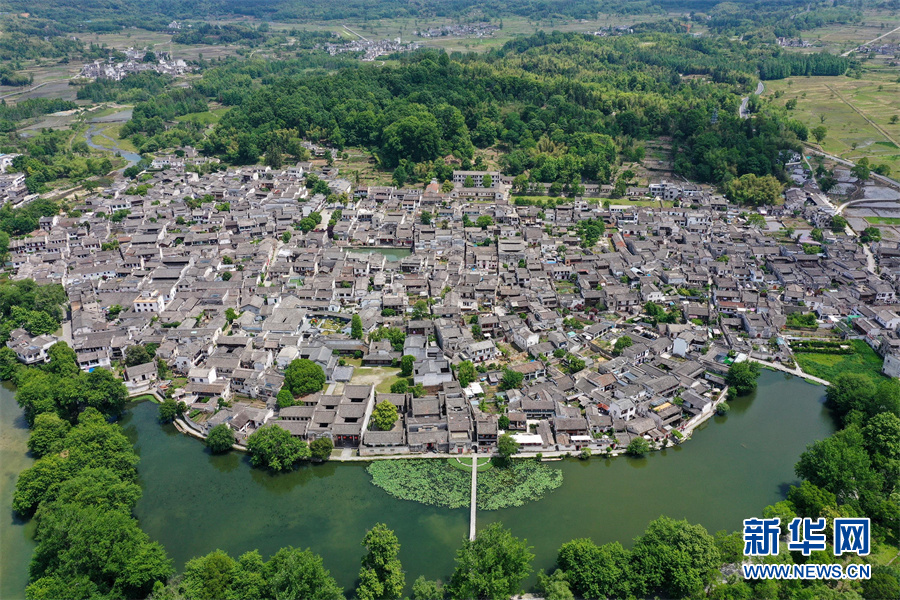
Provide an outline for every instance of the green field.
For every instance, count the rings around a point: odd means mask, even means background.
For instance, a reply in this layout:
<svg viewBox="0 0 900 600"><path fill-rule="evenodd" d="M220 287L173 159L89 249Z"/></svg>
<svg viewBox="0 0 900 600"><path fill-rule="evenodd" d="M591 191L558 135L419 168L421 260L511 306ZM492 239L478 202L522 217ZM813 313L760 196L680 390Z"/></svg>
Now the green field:
<svg viewBox="0 0 900 600"><path fill-rule="evenodd" d="M802 370L811 375L833 382L841 373L857 373L866 375L876 380L881 378L882 359L863 340L849 340L854 349L854 354L833 354L796 352L795 357Z"/></svg>
<svg viewBox="0 0 900 600"><path fill-rule="evenodd" d="M217 124L220 119L230 108L225 107L208 111L192 113L176 117L175 118L176 121L188 122L197 121L205 125Z"/></svg>
<svg viewBox="0 0 900 600"><path fill-rule="evenodd" d="M826 126L827 134L820 147L826 152L854 162L865 156L875 164L886 163L895 174L900 170L900 123L890 123L890 117L900 113L900 84L897 79L900 72L896 67L875 66L866 69L861 80L845 77L794 77L777 81L767 81L764 97L781 106L791 99L797 99L797 105L791 115L811 128L821 125ZM774 98L775 91L784 94L779 98Z"/></svg>
<svg viewBox="0 0 900 600"><path fill-rule="evenodd" d="M900 218L890 217L865 217L865 220L869 223L875 225L887 225L891 226L896 225L900 225Z"/></svg>

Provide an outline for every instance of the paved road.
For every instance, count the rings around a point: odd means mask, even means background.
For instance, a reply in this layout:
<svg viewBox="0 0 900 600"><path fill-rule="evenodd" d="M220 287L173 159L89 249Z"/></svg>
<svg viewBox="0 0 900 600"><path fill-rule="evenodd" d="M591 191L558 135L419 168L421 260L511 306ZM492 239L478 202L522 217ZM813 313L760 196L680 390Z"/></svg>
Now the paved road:
<svg viewBox="0 0 900 600"><path fill-rule="evenodd" d="M807 152L825 157L846 166L852 167L856 166L853 162L824 152L814 147L808 143L804 143ZM896 188L900 189L900 181L874 173L871 173L871 178Z"/></svg>
<svg viewBox="0 0 900 600"><path fill-rule="evenodd" d="M867 45L879 40L895 32L900 31L900 26L894 29L873 39L860 45ZM847 57L856 50L856 46L841 55L843 57Z"/></svg>
<svg viewBox="0 0 900 600"><path fill-rule="evenodd" d="M477 489L477 474L478 458L477 453L473 453L472 458L471 496L470 503L470 522L469 539L474 541L476 534Z"/></svg>
<svg viewBox="0 0 900 600"><path fill-rule="evenodd" d="M750 116L747 110L748 103L749 101L749 97L744 97L739 108L739 115L742 119L746 119ZM759 81L757 87L753 95L761 95L765 89L764 85L762 81Z"/></svg>

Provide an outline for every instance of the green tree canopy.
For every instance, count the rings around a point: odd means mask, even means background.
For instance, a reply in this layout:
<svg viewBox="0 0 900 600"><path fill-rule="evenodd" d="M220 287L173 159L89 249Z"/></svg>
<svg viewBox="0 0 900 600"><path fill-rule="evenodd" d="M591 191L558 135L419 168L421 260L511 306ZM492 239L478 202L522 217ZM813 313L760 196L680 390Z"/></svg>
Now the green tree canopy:
<svg viewBox="0 0 900 600"><path fill-rule="evenodd" d="M359 340L363 339L364 334L363 331L363 326L361 318L358 314L354 314L351 319L351 338Z"/></svg>
<svg viewBox="0 0 900 600"><path fill-rule="evenodd" d="M294 396L303 396L321 391L326 381L326 377L324 371L321 366L308 359L294 359L288 366L285 371L284 384Z"/></svg>
<svg viewBox="0 0 900 600"><path fill-rule="evenodd" d="M508 368L503 369L503 375L500 384L500 388L503 390L517 389L521 386L524 380L524 375L521 373Z"/></svg>
<svg viewBox="0 0 900 600"><path fill-rule="evenodd" d="M371 417L372 424L379 430L386 431L392 430L399 416L397 408L393 403L388 400L383 400L377 404L373 410Z"/></svg>
<svg viewBox="0 0 900 600"><path fill-rule="evenodd" d="M323 436L324 437L319 437L312 441L309 445L312 458L321 461L325 461L329 459L334 446L331 438Z"/></svg>
<svg viewBox="0 0 900 600"><path fill-rule="evenodd" d="M724 190L726 197L734 202L745 205L758 206L778 204L784 186L773 175L758 176L752 173L748 173L725 183Z"/></svg>
<svg viewBox="0 0 900 600"><path fill-rule="evenodd" d="M400 377L408 377L412 375L415 361L415 356L409 355L404 355L400 361Z"/></svg>
<svg viewBox="0 0 900 600"><path fill-rule="evenodd" d="M461 549L457 552L456 567L451 577L448 590L452 598L475 598L493 600L507 600L513 595L519 593L521 583L532 571L531 562L534 557L526 541L515 537L499 523L494 523L478 532L474 540L465 540Z"/></svg>
<svg viewBox="0 0 900 600"><path fill-rule="evenodd" d="M287 547L279 550L266 565L265 574L271 588L273 599L290 598L314 600L343 600L343 595L340 588L328 571L324 568L322 559L308 550L303 550Z"/></svg>
<svg viewBox="0 0 900 600"><path fill-rule="evenodd" d="M403 589L405 585L405 577L399 557L400 543L393 531L387 528L385 524L379 523L368 531L361 544L366 548L366 553L363 557L359 577L360 583L357 589L357 599L362 600L396 600L402 597Z"/></svg>
<svg viewBox="0 0 900 600"><path fill-rule="evenodd" d="M306 442L292 437L288 431L274 424L270 424L259 428L247 438L247 447L251 454L251 463L255 466L265 468L273 471L292 470L299 461L309 459L311 455L309 448Z"/></svg>
<svg viewBox="0 0 900 600"><path fill-rule="evenodd" d="M679 598L692 596L701 592L712 579L720 563L720 556L713 539L702 526L689 524L686 520L677 521L667 517L661 517L650 523L643 536L636 539L632 552L632 567L636 574L636 592L640 595L651 595L658 594L665 597Z"/></svg>
<svg viewBox="0 0 900 600"><path fill-rule="evenodd" d="M729 368L725 378L725 382L730 388L735 390L731 396L740 396L748 394L756 389L756 382L761 372L761 369L758 363L751 361L734 362Z"/></svg>
<svg viewBox="0 0 900 600"><path fill-rule="evenodd" d="M519 450L519 445L515 440L512 435L505 433L498 438L497 446L500 457L504 459L508 459Z"/></svg>
<svg viewBox="0 0 900 600"><path fill-rule="evenodd" d="M212 453L221 453L226 452L231 449L235 442L235 438L233 430L226 424L222 423L210 429L206 439L206 443Z"/></svg>
<svg viewBox="0 0 900 600"><path fill-rule="evenodd" d="M471 361L462 361L457 367L456 372L457 378L460 386L464 388L466 387L476 379L476 373L474 365Z"/></svg>

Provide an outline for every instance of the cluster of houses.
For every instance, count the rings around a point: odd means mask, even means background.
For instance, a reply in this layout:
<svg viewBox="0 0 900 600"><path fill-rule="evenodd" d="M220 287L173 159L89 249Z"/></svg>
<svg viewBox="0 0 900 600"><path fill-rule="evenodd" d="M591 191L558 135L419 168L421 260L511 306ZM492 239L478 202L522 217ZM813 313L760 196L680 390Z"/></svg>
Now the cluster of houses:
<svg viewBox="0 0 900 600"><path fill-rule="evenodd" d="M79 73L78 78L95 80L100 79L106 79L118 81L130 74L146 71L150 71L173 76L183 75L193 69L184 60L180 59L175 59L165 52L157 53L156 60L151 62L144 62L145 52L132 48L125 50L125 60L118 60L112 57L106 60L97 60L84 64Z"/></svg>
<svg viewBox="0 0 900 600"><path fill-rule="evenodd" d="M376 40L371 40L364 38L356 39L349 42L324 44L320 47L333 56L339 54L348 52L361 54L360 59L366 62L370 62L387 55L400 52L411 52L421 47L417 42L403 43L399 37L394 39Z"/></svg>
<svg viewBox="0 0 900 600"><path fill-rule="evenodd" d="M448 36L459 37L481 37L490 36L500 29L499 25L495 25L487 22L476 22L478 23L460 24L451 24L438 27L428 27L430 28L415 31L415 35L422 37L444 37Z"/></svg>
<svg viewBox="0 0 900 600"><path fill-rule="evenodd" d="M723 389L725 372L734 356L789 361L790 351L780 334L792 313L814 313L820 326L868 341L900 375L900 318L893 308L900 279L900 246L877 244L880 272L873 273L857 240L825 230L824 244L799 229L789 238L769 234L802 221L827 225L834 211L813 187L791 189L784 204L762 209L764 225L700 186L660 182L634 189L630 198L658 198L658 208L578 198L550 209L517 205L500 173L457 171L449 187L433 182L423 188L355 187L334 168L302 163L279 169L257 166L199 175L175 160L150 173L146 195L132 195L125 181L78 200L78 217L42 217L39 230L9 244L16 277L63 284L71 305L70 343L83 370L116 367L131 346L151 347L172 374L162 382L156 361L124 368L125 383L135 393L155 388L189 405L188 422L201 431L225 422L242 438L270 422L307 441L327 435L338 447L358 449L360 455L488 450L504 430L514 434L524 450L541 451L618 448L639 436L660 444L711 412ZM280 409L276 401L288 364L304 358L320 365L328 380L323 391L301 398L301 405ZM406 355L413 356L415 393L379 393L376 382L360 380L357 369L390 366ZM55 338L15 330L8 344L24 363L43 362ZM373 407L384 400L396 405L400 417L390 431L371 426ZM587 248L575 225L586 219L604 220L608 228L597 244ZM476 380L462 388L455 372L464 360L478 367ZM497 387L509 369L521 375L522 385L505 391ZM326 183L329 193L312 193L305 181L310 172ZM392 327L406 335L400 342L367 334ZM360 315L365 336L352 338L352 316ZM645 314L648 301L666 311L664 319ZM480 216L491 216L490 224L474 225Z"/></svg>

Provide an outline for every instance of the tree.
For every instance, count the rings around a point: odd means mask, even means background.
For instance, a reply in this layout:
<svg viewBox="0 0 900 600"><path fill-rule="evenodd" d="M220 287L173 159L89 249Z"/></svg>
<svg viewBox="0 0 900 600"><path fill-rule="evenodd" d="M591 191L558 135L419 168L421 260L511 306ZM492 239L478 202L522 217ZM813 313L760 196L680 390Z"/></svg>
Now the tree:
<svg viewBox="0 0 900 600"><path fill-rule="evenodd" d="M846 219L840 215L834 215L832 218L831 227L832 231L836 233L841 233L845 231L848 224Z"/></svg>
<svg viewBox="0 0 900 600"><path fill-rule="evenodd" d="M49 361L45 368L49 372L62 377L73 377L80 374L80 369L77 363L77 354L64 342L60 341L52 345L48 350Z"/></svg>
<svg viewBox="0 0 900 600"><path fill-rule="evenodd" d="M827 128L823 125L819 125L813 128L809 131L815 139L818 144L820 144L826 138L827 134Z"/></svg>
<svg viewBox="0 0 900 600"><path fill-rule="evenodd" d="M324 437L319 437L312 441L309 445L312 458L321 461L325 461L329 459L334 446L331 438L322 436Z"/></svg>
<svg viewBox="0 0 900 600"><path fill-rule="evenodd" d="M226 281L224 282L230 281L233 277L233 273L229 271L225 271L222 275L221 277L222 281Z"/></svg>
<svg viewBox="0 0 900 600"><path fill-rule="evenodd" d="M64 441L71 427L70 423L60 418L57 414L48 412L37 415L27 445L33 456L39 458L52 453L56 453L62 450Z"/></svg>
<svg viewBox="0 0 900 600"><path fill-rule="evenodd" d="M476 323L476 324L471 325L471 332L473 336L476 340L480 340L482 337L482 330L480 325Z"/></svg>
<svg viewBox="0 0 900 600"><path fill-rule="evenodd" d="M626 449L626 453L632 456L641 457L650 451L649 441L640 436L631 440Z"/></svg>
<svg viewBox="0 0 900 600"><path fill-rule="evenodd" d="M485 230L490 226L494 224L494 221L492 217L488 215L480 215L476 220L475 225L483 230Z"/></svg>
<svg viewBox="0 0 900 600"><path fill-rule="evenodd" d="M777 204L782 192L783 186L774 176L770 175L759 176L749 173L727 182L724 186L725 195L731 200L740 204L758 206Z"/></svg>
<svg viewBox="0 0 900 600"><path fill-rule="evenodd" d="M864 157L857 161L855 166L851 168L851 173L861 181L865 181L869 179L871 173L871 169L869 159Z"/></svg>
<svg viewBox="0 0 900 600"><path fill-rule="evenodd" d="M147 363L151 361L152 357L147 351L144 346L138 345L128 346L126 350L124 363L126 367L131 367Z"/></svg>
<svg viewBox="0 0 900 600"><path fill-rule="evenodd" d="M412 314L412 319L417 320L423 319L429 317L429 311L428 304L424 300L420 300L415 303Z"/></svg>
<svg viewBox="0 0 900 600"><path fill-rule="evenodd" d="M471 175L467 175L464 180L463 187L468 188L476 187L475 186L474 180Z"/></svg>
<svg viewBox="0 0 900 600"><path fill-rule="evenodd" d="M251 454L251 462L254 466L261 467L274 471L291 470L300 460L306 460L310 458L310 451L306 442L292 437L288 431L276 425L272 424L261 427L247 438L247 447Z"/></svg>
<svg viewBox="0 0 900 600"><path fill-rule="evenodd" d="M396 394L406 394L409 390L409 386L408 381L404 379L399 379L401 380L396 381L391 385L390 392Z"/></svg>
<svg viewBox="0 0 900 600"><path fill-rule="evenodd" d="M661 517L650 523L643 535L637 539L632 550L632 561L636 582L636 596L655 595L676 598L689 597L699 594L712 579L720 563L720 556L713 539L702 526L689 524L686 520L677 521L667 517Z"/></svg>
<svg viewBox="0 0 900 600"><path fill-rule="evenodd" d="M584 360L577 356L570 354L566 359L567 370L569 374L573 374L579 372L585 368L586 364Z"/></svg>
<svg viewBox="0 0 900 600"><path fill-rule="evenodd" d="M391 402L387 400L383 400L377 404L373 410L371 417L371 421L376 428L382 431L388 431L392 429L398 418L398 411L395 405Z"/></svg>
<svg viewBox="0 0 900 600"><path fill-rule="evenodd" d="M507 460L514 454L518 452L519 448L518 442L508 433L503 433L498 439L497 446L499 455L502 459Z"/></svg>
<svg viewBox="0 0 900 600"><path fill-rule="evenodd" d="M303 396L317 392L321 390L325 384L326 378L324 371L321 366L308 359L294 359L288 366L285 371L284 384L291 392L295 396Z"/></svg>
<svg viewBox="0 0 900 600"><path fill-rule="evenodd" d="M734 362L730 367L724 381L734 392L729 391L729 396L733 397L746 395L752 392L756 389L756 381L760 375L761 369L758 363L751 361Z"/></svg>
<svg viewBox="0 0 900 600"><path fill-rule="evenodd" d="M295 549L289 546L279 550L265 566L265 578L270 585L272 598L315 600L344 600L341 590L329 572L324 568L322 559L308 550Z"/></svg>
<svg viewBox="0 0 900 600"><path fill-rule="evenodd" d="M814 485L835 494L839 504L850 503L857 503L872 491L881 488L880 478L873 468L870 457L866 453L863 435L857 427L851 426L825 439L811 444L801 455L795 467L796 474Z"/></svg>
<svg viewBox="0 0 900 600"><path fill-rule="evenodd" d="M486 172L482 178L482 187L487 188L491 188L493 185L493 180L490 174L487 173Z"/></svg>
<svg viewBox="0 0 900 600"><path fill-rule="evenodd" d="M291 230L287 230L282 233L281 238L282 243L286 244L290 242L292 235L290 231Z"/></svg>
<svg viewBox="0 0 900 600"><path fill-rule="evenodd" d="M411 355L404 355L400 361L400 371L399 375L402 377L408 377L412 375L415 361L415 356Z"/></svg>
<svg viewBox="0 0 900 600"><path fill-rule="evenodd" d="M363 326L361 318L358 314L354 314L351 319L351 339L362 340L364 335L363 330Z"/></svg>
<svg viewBox="0 0 900 600"><path fill-rule="evenodd" d="M235 566L235 562L228 554L221 550L217 550L207 555L191 559L185 566L181 584L186 597L199 600L217 600L225 598L232 585Z"/></svg>
<svg viewBox="0 0 900 600"><path fill-rule="evenodd" d="M448 587L450 598L475 598L491 600L505 600L517 593L522 581L532 572L531 563L534 557L526 541L515 537L499 523L494 523L479 532L474 540L465 540L456 557L456 566Z"/></svg>
<svg viewBox="0 0 900 600"><path fill-rule="evenodd" d="M392 181L397 188L402 188L405 184L408 178L407 170L401 165L394 170L392 177Z"/></svg>
<svg viewBox="0 0 900 600"><path fill-rule="evenodd" d="M505 431L509 430L510 426L510 418L506 415L501 415L498 419L498 426L501 430Z"/></svg>
<svg viewBox="0 0 900 600"><path fill-rule="evenodd" d="M359 576L360 584L357 588L357 599L362 600L395 600L401 598L405 582L405 577L399 557L400 544L394 532L382 523L378 523L366 534L362 542L367 551L363 557Z"/></svg>
<svg viewBox="0 0 900 600"><path fill-rule="evenodd" d="M290 390L283 386L276 396L277 404L280 410L297 404L297 402Z"/></svg>
<svg viewBox="0 0 900 600"><path fill-rule="evenodd" d="M537 575L537 589L546 600L574 600L574 595L570 589L569 584L564 571L557 569L553 574L549 576L542 572Z"/></svg>
<svg viewBox="0 0 900 600"><path fill-rule="evenodd" d="M621 355L624 350L629 347L633 345L633 340L629 336L625 335L617 339L614 345L613 351L613 355L617 356Z"/></svg>
<svg viewBox="0 0 900 600"><path fill-rule="evenodd" d="M235 442L235 438L233 430L227 425L223 423L213 427L209 432L206 439L206 444L212 453L216 454L226 452L231 449Z"/></svg>
<svg viewBox="0 0 900 600"><path fill-rule="evenodd" d="M160 422L165 423L171 423L178 417L179 413L178 404L172 399L170 398L163 401L159 406L158 415Z"/></svg>
<svg viewBox="0 0 900 600"><path fill-rule="evenodd" d="M0 347L0 381L8 381L13 379L16 375L21 363L19 362L15 352L6 345Z"/></svg>
<svg viewBox="0 0 900 600"><path fill-rule="evenodd" d="M424 576L420 576L413 582L412 589L412 600L444 600L444 590L439 582L430 580L426 580Z"/></svg>
<svg viewBox="0 0 900 600"><path fill-rule="evenodd" d="M622 598L629 597L632 577L630 573L630 553L617 542L609 543L599 547L587 538L573 540L562 545L559 550L557 560L560 570L564 571L572 590L582 598Z"/></svg>
<svg viewBox="0 0 900 600"><path fill-rule="evenodd" d="M881 241L881 232L879 228L870 226L865 228L860 236L860 240L862 243L879 242Z"/></svg>
<svg viewBox="0 0 900 600"><path fill-rule="evenodd" d="M521 373L504 367L503 375L500 382L500 388L503 390L518 389L522 384L524 380L524 375Z"/></svg>
<svg viewBox="0 0 900 600"><path fill-rule="evenodd" d="M173 572L172 563L159 543L151 541L127 511L109 510L99 506L82 506L76 503L52 502L42 510L35 536L37 543L30 571L32 583L26 591L26 597L35 598L48 586L61 585L56 581L64 581L70 585L69 591L58 597L73 597L71 587L76 581L79 588L95 590L91 597L143 598L147 596L157 581L165 581Z"/></svg>
<svg viewBox="0 0 900 600"><path fill-rule="evenodd" d="M459 384L462 388L466 387L476 379L476 372L472 361L462 361L457 368L456 373Z"/></svg>
<svg viewBox="0 0 900 600"><path fill-rule="evenodd" d="M431 225L433 217L432 213L428 211L423 211L420 216L420 220L421 224L426 225Z"/></svg>

